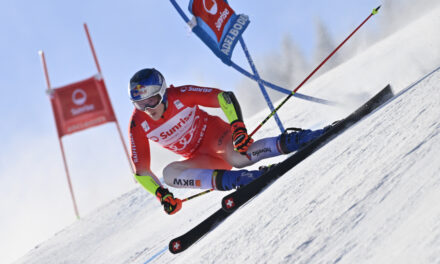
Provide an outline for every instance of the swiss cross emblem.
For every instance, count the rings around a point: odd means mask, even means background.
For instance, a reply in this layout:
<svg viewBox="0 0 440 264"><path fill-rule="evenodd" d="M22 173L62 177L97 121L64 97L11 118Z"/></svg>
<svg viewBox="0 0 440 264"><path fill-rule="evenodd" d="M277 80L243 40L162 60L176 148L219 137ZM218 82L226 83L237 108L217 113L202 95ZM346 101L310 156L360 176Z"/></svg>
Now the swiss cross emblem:
<svg viewBox="0 0 440 264"><path fill-rule="evenodd" d="M175 241L174 243L173 241L172 247L173 245L173 250L176 252L180 250L181 249L181 245L180 241Z"/></svg>
<svg viewBox="0 0 440 264"><path fill-rule="evenodd" d="M228 198L230 199L227 199L225 203L227 208L229 209L235 206L235 204L233 198Z"/></svg>

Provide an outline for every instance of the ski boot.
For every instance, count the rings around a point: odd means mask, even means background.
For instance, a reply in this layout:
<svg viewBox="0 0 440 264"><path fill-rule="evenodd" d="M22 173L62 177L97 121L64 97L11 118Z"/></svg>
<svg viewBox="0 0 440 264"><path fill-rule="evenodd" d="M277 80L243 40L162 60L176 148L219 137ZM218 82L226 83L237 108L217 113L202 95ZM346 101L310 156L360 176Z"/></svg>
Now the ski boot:
<svg viewBox="0 0 440 264"><path fill-rule="evenodd" d="M278 140L278 144L279 148L283 154L287 154L296 151L304 146L311 141L317 138L327 131L332 126L328 126L324 128L317 130L311 130L309 129L305 130L298 128L288 128L279 136ZM292 130L294 132L288 132Z"/></svg>
<svg viewBox="0 0 440 264"><path fill-rule="evenodd" d="M240 170L236 171L228 170L214 170L213 177L213 183L215 183L214 189L227 191L228 190L237 189L244 186L248 184L262 175L264 171L256 170Z"/></svg>

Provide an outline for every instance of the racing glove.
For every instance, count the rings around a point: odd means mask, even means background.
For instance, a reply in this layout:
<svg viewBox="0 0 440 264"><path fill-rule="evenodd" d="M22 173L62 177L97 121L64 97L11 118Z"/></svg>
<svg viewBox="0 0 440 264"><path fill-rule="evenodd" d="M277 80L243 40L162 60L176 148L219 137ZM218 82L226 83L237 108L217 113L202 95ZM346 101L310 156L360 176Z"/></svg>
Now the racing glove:
<svg viewBox="0 0 440 264"><path fill-rule="evenodd" d="M182 201L178 198L174 198L173 194L167 189L162 187L159 187L156 191L156 196L163 206L164 210L167 214L172 215L176 213L181 209L182 205Z"/></svg>
<svg viewBox="0 0 440 264"><path fill-rule="evenodd" d="M246 155L246 153L248 149L254 141L249 135L248 136L247 130L244 124L241 120L235 120L231 125L232 138L234 149L240 153L241 154Z"/></svg>

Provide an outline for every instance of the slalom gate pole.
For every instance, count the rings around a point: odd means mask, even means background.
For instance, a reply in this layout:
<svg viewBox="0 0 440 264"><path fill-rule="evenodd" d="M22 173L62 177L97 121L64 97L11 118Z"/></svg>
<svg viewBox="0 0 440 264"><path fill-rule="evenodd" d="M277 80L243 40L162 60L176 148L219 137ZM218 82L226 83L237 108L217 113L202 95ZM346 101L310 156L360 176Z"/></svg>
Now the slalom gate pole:
<svg viewBox="0 0 440 264"><path fill-rule="evenodd" d="M72 200L74 212L78 220L79 218L80 220L80 216L75 196L69 171L66 159L62 138L60 135L58 128L57 127L57 131L63 162L66 176L69 189L71 198ZM52 89L50 82L47 66L44 53L43 51L39 51L39 53L45 76L47 86L47 90L46 91L50 97ZM50 99L53 111L55 121L56 123L56 119L55 108L54 103L52 99Z"/></svg>
<svg viewBox="0 0 440 264"><path fill-rule="evenodd" d="M268 104L269 109L273 112L274 111L274 107L272 102L262 82L258 72L249 52L247 47L242 37L241 36L239 40L248 61L253 72L259 87L267 104ZM284 130L284 129L283 125L275 111L274 116L274 117L279 128L281 132L282 134Z"/></svg>
<svg viewBox="0 0 440 264"><path fill-rule="evenodd" d="M348 36L332 53L319 64L317 68L316 68L308 75L306 79L302 82L277 106L257 127L249 136L252 137L270 118L275 115L276 112L295 94L313 75L332 57L350 38L369 20L372 16L377 14L381 6L375 8L367 18Z"/></svg>
<svg viewBox="0 0 440 264"><path fill-rule="evenodd" d="M214 189L211 189L204 191L194 195L186 198L181 201L184 202L185 202L194 198L201 196L210 192L214 191Z"/></svg>

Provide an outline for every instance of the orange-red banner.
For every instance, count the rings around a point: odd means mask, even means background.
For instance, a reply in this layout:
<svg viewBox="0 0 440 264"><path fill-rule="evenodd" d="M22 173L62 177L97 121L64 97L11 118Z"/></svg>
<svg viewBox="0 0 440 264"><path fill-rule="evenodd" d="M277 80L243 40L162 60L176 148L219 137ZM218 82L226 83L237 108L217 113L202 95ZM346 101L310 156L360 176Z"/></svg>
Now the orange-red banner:
<svg viewBox="0 0 440 264"><path fill-rule="evenodd" d="M115 115L110 102L103 79L98 74L88 79L62 87L51 89L50 97L54 113L59 137L77 132L85 129L103 124L107 122L116 121Z"/></svg>

